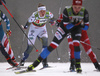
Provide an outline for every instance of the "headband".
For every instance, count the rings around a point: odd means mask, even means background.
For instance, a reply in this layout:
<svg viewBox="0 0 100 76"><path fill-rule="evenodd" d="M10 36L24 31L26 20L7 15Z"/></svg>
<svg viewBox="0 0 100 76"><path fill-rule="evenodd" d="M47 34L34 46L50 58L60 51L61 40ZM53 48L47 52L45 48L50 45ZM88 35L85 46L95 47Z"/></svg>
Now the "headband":
<svg viewBox="0 0 100 76"><path fill-rule="evenodd" d="M46 10L46 7L44 6L40 6L42 7L38 7L38 11L45 10Z"/></svg>

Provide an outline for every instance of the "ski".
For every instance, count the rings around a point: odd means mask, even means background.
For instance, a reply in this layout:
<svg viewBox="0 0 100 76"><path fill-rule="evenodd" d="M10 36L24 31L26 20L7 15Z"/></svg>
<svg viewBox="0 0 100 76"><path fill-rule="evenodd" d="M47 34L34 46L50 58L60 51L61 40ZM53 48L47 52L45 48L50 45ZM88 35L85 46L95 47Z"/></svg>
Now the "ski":
<svg viewBox="0 0 100 76"><path fill-rule="evenodd" d="M19 74L26 73L32 72L36 72L36 70L26 71L28 70L20 70L22 71L15 72L15 74Z"/></svg>
<svg viewBox="0 0 100 76"><path fill-rule="evenodd" d="M93 70L96 72L100 72L100 71L96 69L97 70Z"/></svg>
<svg viewBox="0 0 100 76"><path fill-rule="evenodd" d="M77 71L63 71L63 73L71 73L72 72L73 73Z"/></svg>
<svg viewBox="0 0 100 76"><path fill-rule="evenodd" d="M43 67L38 70L42 70L48 68L52 68L52 66L46 66L48 67Z"/></svg>
<svg viewBox="0 0 100 76"><path fill-rule="evenodd" d="M19 67L10 67L5 69L7 70L14 69L15 70L26 69L28 67L21 66Z"/></svg>
<svg viewBox="0 0 100 76"><path fill-rule="evenodd" d="M86 74L88 72L83 71L79 73L78 73L75 71L63 71L63 73L73 73L82 74Z"/></svg>

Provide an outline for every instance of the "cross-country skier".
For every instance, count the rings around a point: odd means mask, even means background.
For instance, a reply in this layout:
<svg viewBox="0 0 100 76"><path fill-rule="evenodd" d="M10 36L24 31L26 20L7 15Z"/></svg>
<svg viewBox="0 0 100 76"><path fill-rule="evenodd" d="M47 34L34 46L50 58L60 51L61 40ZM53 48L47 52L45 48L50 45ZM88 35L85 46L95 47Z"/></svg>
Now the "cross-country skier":
<svg viewBox="0 0 100 76"><path fill-rule="evenodd" d="M10 36L11 35L10 24L9 20L5 14L0 10L0 49L2 53L6 58L9 63L13 66L18 66L18 64L15 59L14 55L9 43L7 36ZM6 21L6 30L7 28L6 35L3 29L2 23L1 25L2 19L5 23Z"/></svg>
<svg viewBox="0 0 100 76"><path fill-rule="evenodd" d="M37 37L39 38L42 43L42 51L45 47L46 49L48 45L48 36L46 27L46 23L49 19L50 24L53 25L54 25L55 21L54 23L53 14L51 12L46 10L46 6L40 3L39 4L36 12L33 12L33 13L29 18L25 26L24 25L24 29L27 29L30 25L30 28L28 34L28 38L32 41L30 42L28 39L28 44L27 48L24 53L24 57L21 59L20 66L23 66L25 62L25 61L29 56L29 55L31 52L33 48L33 45L30 43L32 42L34 44ZM43 61L43 67L47 67L48 66L47 62L47 58L46 57Z"/></svg>
<svg viewBox="0 0 100 76"><path fill-rule="evenodd" d="M81 54L80 49L80 41L82 34L82 29L89 26L88 25L87 23L89 22L88 14L87 10L83 7L82 6L82 0L73 0L73 2L72 6L66 7L63 12L63 19L60 24L60 25L57 30L53 39L51 43L48 47L43 50L39 56L36 61L27 68L27 71L29 71L33 69L37 66L38 66L40 62L48 56L52 51L58 47L61 42L66 36L70 31L71 35L71 36L73 40L74 52L75 59L76 63L75 62L76 71L77 73L81 73L82 71L81 67L81 63L80 52Z"/></svg>
<svg viewBox="0 0 100 76"><path fill-rule="evenodd" d="M98 63L96 56L93 52L91 46L89 46L90 44L89 38L87 32L88 28L89 28L89 22L84 24L87 25L88 25L88 26L83 28L82 31L81 41L83 41L81 43L84 48L85 51L90 58L94 65L96 69L100 70L100 65ZM69 33L67 37L69 46L70 58L70 63L71 61L70 67L70 71L75 71L75 65L74 52L74 48L72 39L70 33ZM57 23L57 26L59 26L59 24L63 18L63 15L61 14L56 23ZM84 42L84 43L83 44L83 42Z"/></svg>

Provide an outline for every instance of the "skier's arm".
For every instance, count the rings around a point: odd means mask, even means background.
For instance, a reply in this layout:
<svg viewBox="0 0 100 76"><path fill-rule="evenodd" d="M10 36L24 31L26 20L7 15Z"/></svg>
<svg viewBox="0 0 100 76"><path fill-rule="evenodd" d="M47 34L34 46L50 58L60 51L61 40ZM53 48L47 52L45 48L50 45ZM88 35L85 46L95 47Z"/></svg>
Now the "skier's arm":
<svg viewBox="0 0 100 76"><path fill-rule="evenodd" d="M6 22L6 27L7 31L10 30L10 22L6 15L1 11L1 17L4 22Z"/></svg>
<svg viewBox="0 0 100 76"><path fill-rule="evenodd" d="M63 22L64 26L67 26L69 23L69 18L66 7L63 12Z"/></svg>
<svg viewBox="0 0 100 76"><path fill-rule="evenodd" d="M24 29L27 29L30 25L32 23L29 23L28 20L24 27Z"/></svg>
<svg viewBox="0 0 100 76"><path fill-rule="evenodd" d="M63 14L62 13L56 21L56 26L59 27L61 22L63 18Z"/></svg>
<svg viewBox="0 0 100 76"><path fill-rule="evenodd" d="M84 15L84 26L83 30L88 30L89 26L89 15L87 10L85 8Z"/></svg>
<svg viewBox="0 0 100 76"><path fill-rule="evenodd" d="M31 23L35 21L35 17L34 12L28 19L27 23L25 24L24 29L27 29L30 25Z"/></svg>
<svg viewBox="0 0 100 76"><path fill-rule="evenodd" d="M49 22L51 25L55 25L55 21L54 16L50 11L49 14Z"/></svg>

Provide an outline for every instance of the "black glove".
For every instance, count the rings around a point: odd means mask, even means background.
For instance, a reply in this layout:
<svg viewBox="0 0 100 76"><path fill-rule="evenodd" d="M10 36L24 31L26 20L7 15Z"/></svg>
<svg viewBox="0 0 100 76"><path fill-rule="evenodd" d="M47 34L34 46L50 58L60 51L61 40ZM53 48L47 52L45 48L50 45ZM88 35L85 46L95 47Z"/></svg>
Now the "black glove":
<svg viewBox="0 0 100 76"><path fill-rule="evenodd" d="M0 0L0 5L2 5L1 1L5 4L6 4L6 1L5 0Z"/></svg>
<svg viewBox="0 0 100 76"><path fill-rule="evenodd" d="M74 18L76 19L73 19L72 24L75 25L79 23L79 19L78 18Z"/></svg>
<svg viewBox="0 0 100 76"><path fill-rule="evenodd" d="M60 25L60 24L57 20L55 24L58 28Z"/></svg>

